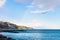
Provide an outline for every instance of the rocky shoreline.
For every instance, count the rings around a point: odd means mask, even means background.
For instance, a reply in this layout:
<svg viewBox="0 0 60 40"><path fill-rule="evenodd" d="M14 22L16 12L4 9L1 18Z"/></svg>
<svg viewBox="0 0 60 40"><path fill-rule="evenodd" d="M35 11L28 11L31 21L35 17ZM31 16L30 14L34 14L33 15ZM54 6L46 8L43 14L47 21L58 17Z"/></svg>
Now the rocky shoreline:
<svg viewBox="0 0 60 40"><path fill-rule="evenodd" d="M0 40L13 40L15 39L9 38L0 34Z"/></svg>

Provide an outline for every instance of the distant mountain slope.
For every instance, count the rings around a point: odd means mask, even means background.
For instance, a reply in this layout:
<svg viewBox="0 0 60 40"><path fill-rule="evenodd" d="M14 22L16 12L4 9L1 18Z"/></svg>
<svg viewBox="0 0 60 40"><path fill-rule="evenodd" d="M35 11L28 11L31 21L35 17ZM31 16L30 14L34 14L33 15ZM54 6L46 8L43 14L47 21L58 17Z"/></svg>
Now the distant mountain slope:
<svg viewBox="0 0 60 40"><path fill-rule="evenodd" d="M33 29L25 26L19 26L8 22L4 22L0 21L0 29L17 29L22 30L29 29Z"/></svg>

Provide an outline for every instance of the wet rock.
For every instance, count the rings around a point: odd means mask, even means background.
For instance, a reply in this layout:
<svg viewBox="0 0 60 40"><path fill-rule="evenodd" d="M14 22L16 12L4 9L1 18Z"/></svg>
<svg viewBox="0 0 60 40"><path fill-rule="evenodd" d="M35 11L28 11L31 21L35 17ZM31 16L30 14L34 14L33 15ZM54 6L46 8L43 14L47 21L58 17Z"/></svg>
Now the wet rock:
<svg viewBox="0 0 60 40"><path fill-rule="evenodd" d="M6 37L7 36L0 35L0 40L14 40L14 39Z"/></svg>

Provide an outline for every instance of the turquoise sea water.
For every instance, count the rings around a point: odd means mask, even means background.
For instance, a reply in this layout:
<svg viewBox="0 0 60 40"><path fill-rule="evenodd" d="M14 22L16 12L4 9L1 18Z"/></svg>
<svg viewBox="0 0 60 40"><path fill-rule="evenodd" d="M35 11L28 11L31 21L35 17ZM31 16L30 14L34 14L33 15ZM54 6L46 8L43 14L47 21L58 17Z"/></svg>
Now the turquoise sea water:
<svg viewBox="0 0 60 40"><path fill-rule="evenodd" d="M16 40L60 40L60 30L25 30L21 32L20 30L19 33L14 33L4 32L0 32L0 34L4 35L5 36L10 37Z"/></svg>

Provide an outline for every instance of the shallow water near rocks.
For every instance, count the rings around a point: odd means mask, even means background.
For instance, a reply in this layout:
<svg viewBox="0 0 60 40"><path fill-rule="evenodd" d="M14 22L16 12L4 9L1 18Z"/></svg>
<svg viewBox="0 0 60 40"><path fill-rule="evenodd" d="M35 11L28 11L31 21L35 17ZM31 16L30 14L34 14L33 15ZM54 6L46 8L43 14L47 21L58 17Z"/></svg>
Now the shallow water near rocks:
<svg viewBox="0 0 60 40"><path fill-rule="evenodd" d="M44 31L40 30L36 30L32 31L33 30L27 30L27 32L14 33L4 32L0 32L0 34L1 34L8 37L12 38L16 40L60 40L60 30L42 30ZM29 31L30 31L30 32L29 33Z"/></svg>

